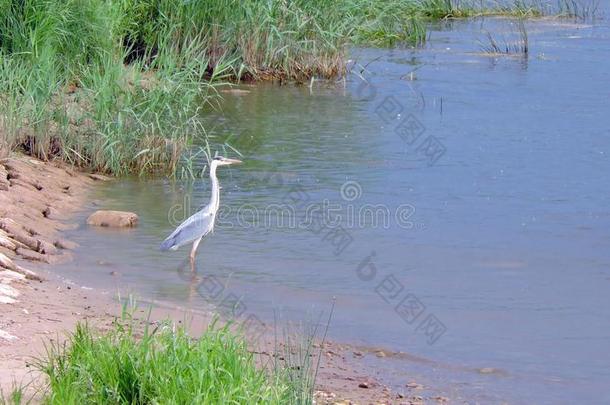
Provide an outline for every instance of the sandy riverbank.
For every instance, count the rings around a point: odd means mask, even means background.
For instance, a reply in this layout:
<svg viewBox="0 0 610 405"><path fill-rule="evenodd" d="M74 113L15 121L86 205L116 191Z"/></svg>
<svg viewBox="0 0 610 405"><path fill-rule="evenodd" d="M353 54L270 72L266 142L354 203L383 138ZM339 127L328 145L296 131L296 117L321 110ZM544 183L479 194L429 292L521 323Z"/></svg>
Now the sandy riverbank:
<svg viewBox="0 0 610 405"><path fill-rule="evenodd" d="M64 339L79 321L86 321L102 330L110 326L120 311L120 305L112 292L84 288L61 279L52 273L41 270L39 263L51 263L59 266L63 261L70 260L74 244L62 238L62 231L75 226L69 223L71 215L86 204L88 191L104 177L77 172L66 166L40 162L22 155L0 161L0 235L2 242L0 253L5 259L0 269L0 387L7 393L14 383L29 384L32 391L45 385L31 364L34 359L44 354L45 346L51 339ZM349 345L327 342L319 350L322 354L318 383L317 403L392 403L417 404L426 402L414 392L401 395L394 393L364 370L360 351ZM189 331L196 334L207 326L214 316L212 312L196 311L154 304L149 321L154 322L168 318L177 322L189 321ZM269 336L256 353L261 359L273 355L274 341ZM147 304L142 304L142 317L148 308Z"/></svg>

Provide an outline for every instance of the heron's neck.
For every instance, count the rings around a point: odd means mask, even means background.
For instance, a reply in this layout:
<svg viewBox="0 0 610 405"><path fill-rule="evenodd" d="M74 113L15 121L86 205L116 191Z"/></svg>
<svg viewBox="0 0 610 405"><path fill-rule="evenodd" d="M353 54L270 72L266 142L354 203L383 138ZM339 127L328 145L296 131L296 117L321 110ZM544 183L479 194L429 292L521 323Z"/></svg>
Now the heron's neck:
<svg viewBox="0 0 610 405"><path fill-rule="evenodd" d="M220 188L217 176L216 175L216 170L217 166L216 162L212 162L210 169L211 189L211 193L210 206L216 211L219 207L219 194Z"/></svg>

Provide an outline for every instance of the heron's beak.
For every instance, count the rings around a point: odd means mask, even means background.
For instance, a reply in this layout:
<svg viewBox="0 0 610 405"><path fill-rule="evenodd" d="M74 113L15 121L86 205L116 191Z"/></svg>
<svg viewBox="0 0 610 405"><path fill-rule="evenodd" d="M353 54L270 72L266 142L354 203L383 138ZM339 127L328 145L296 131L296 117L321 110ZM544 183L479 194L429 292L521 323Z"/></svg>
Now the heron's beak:
<svg viewBox="0 0 610 405"><path fill-rule="evenodd" d="M240 160L236 159L225 158L224 161L228 164L239 164L244 163Z"/></svg>

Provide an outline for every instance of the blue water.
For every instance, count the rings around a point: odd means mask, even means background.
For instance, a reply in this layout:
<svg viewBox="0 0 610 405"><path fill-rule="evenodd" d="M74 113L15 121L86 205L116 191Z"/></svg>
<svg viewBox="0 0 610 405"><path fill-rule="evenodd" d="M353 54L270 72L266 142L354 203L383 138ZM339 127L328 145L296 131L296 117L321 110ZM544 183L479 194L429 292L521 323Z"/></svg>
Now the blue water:
<svg viewBox="0 0 610 405"><path fill-rule="evenodd" d="M337 300L329 334L335 339L412 354L427 361L408 360L398 356L370 360L382 379L400 391L412 378L430 387L430 392L471 403L610 403L610 118L610 26L604 18L588 25L559 20L528 22L530 53L529 58L480 55L486 29L510 39L516 28L505 20L490 19L447 23L434 27L424 49L353 49L349 58L353 73L345 83L314 82L312 86L243 86L249 93L225 94L224 110L211 115L216 134L211 148L236 157L230 146L236 145L246 163L240 167L220 169L222 220L214 234L200 247L197 266L199 274L227 284L222 294L242 298L242 318L251 314L268 321L277 310L290 319L303 319L308 313L329 309L334 296ZM177 220L183 218L182 206L190 213L209 197L208 182L125 181L99 188L96 207L135 210L141 217L141 227L125 232L82 228L69 235L82 245L76 261L61 270L64 275L90 285L131 289L157 299L199 307L220 302L204 298L176 273L189 249L168 256L155 249ZM291 226L290 219L302 220L306 205L327 204L341 228L319 229L319 216L312 214L311 228ZM376 224L370 215L356 215L361 209L378 205L381 213ZM275 210L288 205L282 225Z"/></svg>

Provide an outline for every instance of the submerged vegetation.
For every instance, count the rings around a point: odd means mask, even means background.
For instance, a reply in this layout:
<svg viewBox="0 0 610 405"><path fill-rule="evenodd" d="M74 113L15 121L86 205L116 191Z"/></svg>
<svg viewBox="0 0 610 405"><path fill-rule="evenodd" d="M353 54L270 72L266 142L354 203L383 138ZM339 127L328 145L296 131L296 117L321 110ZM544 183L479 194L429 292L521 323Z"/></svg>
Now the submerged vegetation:
<svg viewBox="0 0 610 405"><path fill-rule="evenodd" d="M495 14L507 14L525 17L546 14L550 11L543 0L385 0L372 2L367 0L189 0L0 0L0 158L16 148L42 159L56 158L91 170L119 175L134 173L176 174L181 166L189 166L193 160L186 157L194 144L206 144L206 133L202 123L202 107L219 103L217 86L225 81L274 79L302 81L314 76L329 78L344 73L345 53L349 44L386 45L401 43L416 45L425 41L425 20ZM567 14L591 12L592 8L578 8L576 0L559 0L560 12ZM181 173L193 173L188 168Z"/></svg>

